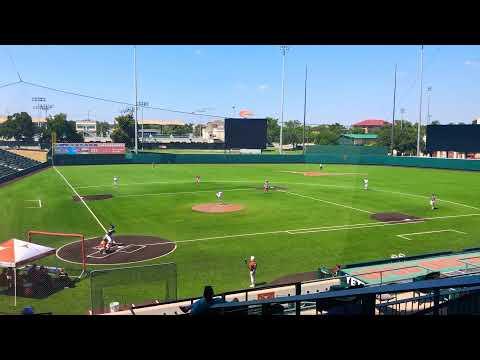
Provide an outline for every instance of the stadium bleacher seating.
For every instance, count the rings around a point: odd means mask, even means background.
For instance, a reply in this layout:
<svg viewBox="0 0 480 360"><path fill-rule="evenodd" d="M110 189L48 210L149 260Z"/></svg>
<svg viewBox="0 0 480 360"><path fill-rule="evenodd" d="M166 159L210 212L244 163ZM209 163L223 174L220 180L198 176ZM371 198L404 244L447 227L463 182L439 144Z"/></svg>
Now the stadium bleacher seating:
<svg viewBox="0 0 480 360"><path fill-rule="evenodd" d="M23 170L40 164L40 162L31 159L0 149L0 178L6 176L10 175Z"/></svg>

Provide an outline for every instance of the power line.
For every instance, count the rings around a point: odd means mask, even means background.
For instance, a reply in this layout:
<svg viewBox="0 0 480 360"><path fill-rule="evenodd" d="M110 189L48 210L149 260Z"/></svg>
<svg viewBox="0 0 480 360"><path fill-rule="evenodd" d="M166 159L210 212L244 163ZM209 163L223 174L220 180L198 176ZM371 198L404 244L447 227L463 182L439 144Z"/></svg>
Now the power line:
<svg viewBox="0 0 480 360"><path fill-rule="evenodd" d="M13 82L2 85L0 85L0 89L3 88L17 84L23 82L21 81L15 81L17 82Z"/></svg>
<svg viewBox="0 0 480 360"><path fill-rule="evenodd" d="M19 81L15 83L23 83L28 85L66 94L105 102L113 103L130 106L135 106L135 104L128 102L110 99L94 96L84 94L77 92L59 89L26 81ZM192 112L180 110L169 109L160 107L150 106L145 106L144 108L169 112L208 117L217 118L226 118L230 116L224 115L218 115L203 113Z"/></svg>

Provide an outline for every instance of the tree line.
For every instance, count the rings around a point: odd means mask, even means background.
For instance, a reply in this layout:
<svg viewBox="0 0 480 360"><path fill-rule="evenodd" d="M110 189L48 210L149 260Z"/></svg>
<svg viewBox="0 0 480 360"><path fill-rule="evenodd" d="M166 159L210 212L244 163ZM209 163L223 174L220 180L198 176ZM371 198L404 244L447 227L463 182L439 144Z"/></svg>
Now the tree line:
<svg viewBox="0 0 480 360"><path fill-rule="evenodd" d="M361 134L365 131L361 128L353 128L349 129L343 125L338 123L333 124L317 125L305 125L305 142L321 145L337 145L342 134ZM410 154L415 154L417 146L417 124L399 120L395 122L393 144L393 148L401 153ZM283 144L290 144L294 146L303 143L303 123L297 120L284 121L283 132ZM280 125L278 119L271 118L267 118L267 139L269 144L279 143L280 139ZM369 133L378 135L375 145L391 147L391 133L392 127L389 125L378 129L373 129ZM423 153L425 150L425 143L422 139L426 133L426 126L421 126L420 137L420 148ZM439 124L439 121L433 121L432 125Z"/></svg>
<svg viewBox="0 0 480 360"><path fill-rule="evenodd" d="M36 137L43 143L51 143L51 133L56 133L57 142L84 142L84 136L77 131L75 121L68 120L66 114L62 113L47 117L46 125L38 126L33 123L30 115L24 111L8 116L5 122L0 125L0 137L20 141L31 141ZM116 117L113 125L106 122L97 122L96 136L106 136L110 133L112 141L126 144L130 148L134 146L135 130L135 121L133 112L127 112ZM351 133L363 133L363 129L359 128L347 129L343 124L336 123L321 125L306 125L305 130L305 142L323 145L336 145L342 134ZM417 125L406 121L395 121L393 145L395 149L401 153L412 154L416 153L417 139ZM290 144L294 147L303 143L303 124L297 120L289 120L284 123L283 130L283 144ZM201 136L201 125L188 124L184 126L162 126L162 134L178 136L192 134L196 136ZM269 144L279 143L280 137L280 125L278 120L270 117L267 120L267 140ZM379 135L375 145L391 147L391 125L370 132ZM426 126L421 126L421 151L425 152L425 145L423 138L426 132ZM159 126L149 125L149 129L161 128ZM432 124L438 124L435 120Z"/></svg>

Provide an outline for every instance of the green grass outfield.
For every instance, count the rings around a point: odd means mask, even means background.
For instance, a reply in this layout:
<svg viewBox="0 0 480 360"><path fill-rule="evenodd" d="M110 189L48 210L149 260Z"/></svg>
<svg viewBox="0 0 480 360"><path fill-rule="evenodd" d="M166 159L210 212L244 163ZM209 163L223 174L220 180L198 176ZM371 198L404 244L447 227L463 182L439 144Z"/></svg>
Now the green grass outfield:
<svg viewBox="0 0 480 360"><path fill-rule="evenodd" d="M196 296L202 293L203 285L210 284L219 292L248 287L249 279L243 259L255 254L259 265L257 282L269 282L284 275L315 270L319 267L388 258L401 252L409 256L423 253L480 246L480 174L473 172L412 168L344 165L325 165L322 172L351 174L338 176L309 177L284 171L318 171L318 164L280 164L192 165L167 164L159 165L68 166L57 168L81 195L113 193L113 199L86 203L105 226L114 222L118 234L157 235L177 242L177 249L167 256L140 264L176 262L178 274L178 297ZM88 237L102 235L102 230L91 214L82 203L72 201L72 191L54 169L50 169L0 188L0 240L6 240L12 237L23 239L28 229L81 233ZM39 311L52 311L58 314L85 314L89 306L89 281L81 281L75 289L66 289L43 300L19 299L17 310L30 303ZM247 208L239 213L221 214L205 214L192 212L191 205L215 201L215 191L224 190L226 202L244 204ZM400 212L431 219L422 223L387 225L370 219L371 212ZM261 186L266 178L273 184L287 187L286 192L275 191L266 194L253 188ZM11 297L0 294L0 312L13 312ZM58 238L42 238L35 241L56 247L73 240ZM428 198L433 191L438 195L438 210L431 211ZM446 231L402 237L396 235L445 230L450 228L467 234ZM29 209L28 199L42 201L42 209ZM43 263L71 266L52 256ZM370 190L363 191L363 174L368 174ZM120 184L116 189L112 184L113 176L119 176ZM194 175L203 177L200 185L194 185Z"/></svg>

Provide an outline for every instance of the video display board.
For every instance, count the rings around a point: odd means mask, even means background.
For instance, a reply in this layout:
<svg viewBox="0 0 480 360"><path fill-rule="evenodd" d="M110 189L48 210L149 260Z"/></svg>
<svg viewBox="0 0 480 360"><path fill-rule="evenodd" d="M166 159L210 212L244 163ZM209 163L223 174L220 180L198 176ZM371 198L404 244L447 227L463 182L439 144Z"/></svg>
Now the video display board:
<svg viewBox="0 0 480 360"><path fill-rule="evenodd" d="M480 125L473 125L428 125L426 132L426 146L427 152L442 151L471 152L475 153L480 151Z"/></svg>
<svg viewBox="0 0 480 360"><path fill-rule="evenodd" d="M225 147L229 149L265 149L267 142L267 119L233 118L226 118L224 127L225 131Z"/></svg>

